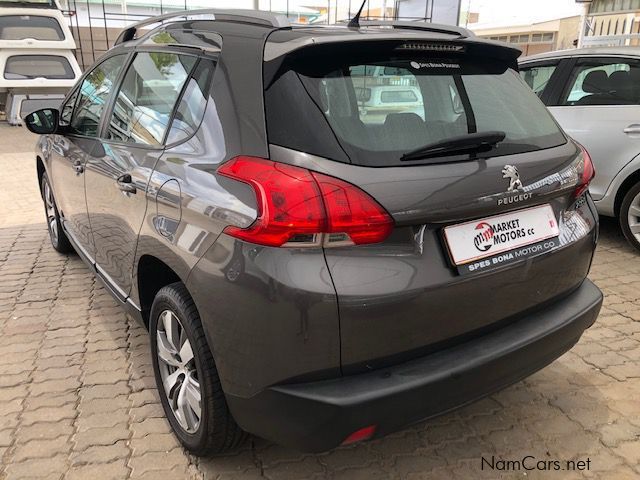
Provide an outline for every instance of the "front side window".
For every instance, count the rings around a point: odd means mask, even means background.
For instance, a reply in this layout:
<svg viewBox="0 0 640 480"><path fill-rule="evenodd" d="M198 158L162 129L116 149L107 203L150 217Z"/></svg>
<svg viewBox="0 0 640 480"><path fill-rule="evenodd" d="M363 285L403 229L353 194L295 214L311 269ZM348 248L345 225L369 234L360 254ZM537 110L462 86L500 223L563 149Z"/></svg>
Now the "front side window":
<svg viewBox="0 0 640 480"><path fill-rule="evenodd" d="M527 67L523 67L520 72L522 78L538 97L542 96L550 80L557 68L557 65L540 65L542 66Z"/></svg>
<svg viewBox="0 0 640 480"><path fill-rule="evenodd" d="M0 16L0 40L19 40L32 39L42 41L60 41L64 40L64 35L61 27L57 19L49 16L19 15L7 15L5 16Z"/></svg>
<svg viewBox="0 0 640 480"><path fill-rule="evenodd" d="M152 53L142 52L137 54L126 74L115 102L107 133L107 139L131 143L156 146L161 144L168 127L174 107L189 75L198 58L192 56L169 53Z"/></svg>
<svg viewBox="0 0 640 480"><path fill-rule="evenodd" d="M606 105L640 105L640 61L631 59L595 59L581 59L572 71L567 88L561 100L560 105L571 106Z"/></svg>
<svg viewBox="0 0 640 480"><path fill-rule="evenodd" d="M67 126L69 125L71 120L73 111L78 95L79 90L76 90L61 107L60 112L60 117L59 121L60 125Z"/></svg>
<svg viewBox="0 0 640 480"><path fill-rule="evenodd" d="M67 58L55 55L14 55L8 57L5 65L4 78L8 80L24 80L37 78L58 79L75 79L75 73Z"/></svg>
<svg viewBox="0 0 640 480"><path fill-rule="evenodd" d="M385 55L384 51L360 53L367 61L358 60L358 53L313 58L313 54L282 70L266 90L265 99L269 142L275 144L324 157L359 165L374 166L407 165L401 160L405 154L421 147L472 133L498 131L505 133L506 138L490 151L478 155L490 157L533 151L565 144L566 138L544 106L519 78L519 74L500 61L490 59L431 57L418 53L412 53L402 57L395 52Z"/></svg>
<svg viewBox="0 0 640 480"><path fill-rule="evenodd" d="M113 90L116 81L124 65L127 55L116 55L107 59L97 66L86 76L81 85L76 107L70 123L70 133L87 136L97 136L101 118L107 103L109 97Z"/></svg>

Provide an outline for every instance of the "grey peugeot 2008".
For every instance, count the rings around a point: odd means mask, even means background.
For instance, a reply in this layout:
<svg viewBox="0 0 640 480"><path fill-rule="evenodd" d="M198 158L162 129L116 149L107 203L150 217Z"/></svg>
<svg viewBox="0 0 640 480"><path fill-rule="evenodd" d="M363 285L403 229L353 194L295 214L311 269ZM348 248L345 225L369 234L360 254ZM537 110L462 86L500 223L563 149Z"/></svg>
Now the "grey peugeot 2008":
<svg viewBox="0 0 640 480"><path fill-rule="evenodd" d="M587 278L597 239L598 218L587 188L594 172L588 153L565 135L517 73L518 49L478 38L461 28L401 22L370 22L347 26L292 26L281 16L249 11L198 11L157 17L124 30L115 46L89 69L58 110L44 109L27 116L26 125L38 134L37 167L52 245L60 252L77 251L126 311L149 328L154 371L162 404L176 436L189 451L200 455L232 449L249 432L304 451L320 451L382 435L490 394L537 371L570 349L597 317L603 296Z"/></svg>

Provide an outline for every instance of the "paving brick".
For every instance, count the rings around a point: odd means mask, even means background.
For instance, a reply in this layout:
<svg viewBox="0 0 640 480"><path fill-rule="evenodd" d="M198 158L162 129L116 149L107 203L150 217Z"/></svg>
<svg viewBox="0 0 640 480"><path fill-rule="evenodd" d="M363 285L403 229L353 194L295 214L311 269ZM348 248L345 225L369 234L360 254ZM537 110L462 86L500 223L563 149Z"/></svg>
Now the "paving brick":
<svg viewBox="0 0 640 480"><path fill-rule="evenodd" d="M81 465L89 465L99 463L108 463L127 458L130 454L130 450L127 446L125 440L119 441L112 445L106 445L92 446L81 452L76 452L72 453L71 458L72 467L74 468Z"/></svg>
<svg viewBox="0 0 640 480"><path fill-rule="evenodd" d="M90 429L97 428L113 427L114 426L121 423L126 423L130 420L126 409L102 413L97 413L90 415L80 415L76 422L79 433Z"/></svg>
<svg viewBox="0 0 640 480"><path fill-rule="evenodd" d="M15 435L17 439L18 443L27 442L31 440L40 440L53 439L64 435L67 438L74 432L72 419L60 419L59 421L51 422L39 422L29 426L21 425Z"/></svg>
<svg viewBox="0 0 640 480"><path fill-rule="evenodd" d="M111 427L95 428L77 433L73 438L75 444L74 449L76 451L81 452L92 446L105 446L112 445L121 440L126 440L129 438L130 434L127 424L119 424Z"/></svg>
<svg viewBox="0 0 640 480"><path fill-rule="evenodd" d="M22 443L15 448L12 459L15 462L19 462L27 459L36 458L50 458L58 454L66 454L70 449L70 444L67 436L62 435L51 439L45 439L33 440Z"/></svg>
<svg viewBox="0 0 640 480"><path fill-rule="evenodd" d="M169 433L171 430L168 421L164 418L148 418L140 422L136 422L131 425L133 432L133 437L138 438L143 437L149 434L164 433Z"/></svg>
<svg viewBox="0 0 640 480"><path fill-rule="evenodd" d="M77 413L73 404L66 404L62 406L52 407L44 407L33 410L25 411L22 416L22 425L31 425L38 422L56 422L62 419L72 419L76 417Z"/></svg>
<svg viewBox="0 0 640 480"><path fill-rule="evenodd" d="M132 470L131 477L135 478L151 471L156 471L171 470L180 467L188 467L189 460L181 449L174 449L168 452L149 452L141 456L132 457L129 461L129 466Z"/></svg>
<svg viewBox="0 0 640 480"><path fill-rule="evenodd" d="M126 466L124 458L110 463L103 463L79 466L75 466L66 473L65 480L85 480L89 479L112 480L121 480L127 477L129 470Z"/></svg>
<svg viewBox="0 0 640 480"><path fill-rule="evenodd" d="M17 462L9 464L6 469L6 480L21 479L29 479L46 477L51 478L52 475L60 474L57 478L67 470L67 460L66 455L58 455L48 458L41 458L26 460L22 462Z"/></svg>

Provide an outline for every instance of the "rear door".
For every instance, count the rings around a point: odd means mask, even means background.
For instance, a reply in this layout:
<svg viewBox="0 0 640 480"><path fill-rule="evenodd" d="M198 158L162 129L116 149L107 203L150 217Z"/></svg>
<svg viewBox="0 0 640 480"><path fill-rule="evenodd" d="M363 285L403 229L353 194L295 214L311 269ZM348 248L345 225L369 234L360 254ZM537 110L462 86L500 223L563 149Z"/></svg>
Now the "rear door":
<svg viewBox="0 0 640 480"><path fill-rule="evenodd" d="M565 131L587 148L594 162L597 174L589 188L595 200L603 198L612 180L623 167L640 153L640 60L620 57L590 57L578 59L571 71L558 98L549 100L548 107Z"/></svg>
<svg viewBox="0 0 640 480"><path fill-rule="evenodd" d="M580 156L576 146L566 138L540 100L525 86L510 63L484 54L471 55L430 52L431 45L408 44L403 48L365 50L343 44L331 55L305 55L315 61L298 64L276 74L265 93L268 132L272 158L315 170L344 180L369 193L395 220L394 232L381 244L325 247L327 267L339 298L342 367L347 374L418 356L503 325L520 314L576 287L585 277L591 260L592 240L586 237L596 222L588 211L583 217L575 213L571 179L576 179L574 164ZM418 102L394 102L383 118L366 110L375 107L356 91L388 89L392 86L368 72L380 66L394 67L399 86L409 91L416 87ZM407 159L405 155L427 145L489 132L504 133L504 140L495 146L468 153L452 153ZM578 225L568 233L563 229L575 219ZM461 250L459 238L466 242Z"/></svg>
<svg viewBox="0 0 640 480"><path fill-rule="evenodd" d="M173 53L169 51L155 52L140 51L136 53L124 76L119 89L110 107L110 113L104 125L104 134L99 146L88 159L86 165L86 181L87 205L96 251L96 265L98 272L124 301L131 289L132 269L138 235L147 206L147 186L155 165L164 150L165 137L176 105L184 85L197 61L197 56Z"/></svg>

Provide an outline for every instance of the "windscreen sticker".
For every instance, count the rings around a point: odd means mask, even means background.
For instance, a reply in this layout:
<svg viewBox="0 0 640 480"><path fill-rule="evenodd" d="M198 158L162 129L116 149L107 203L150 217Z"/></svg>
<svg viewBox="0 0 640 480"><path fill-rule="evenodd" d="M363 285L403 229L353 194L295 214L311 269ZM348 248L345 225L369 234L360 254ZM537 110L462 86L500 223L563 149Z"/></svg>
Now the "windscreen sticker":
<svg viewBox="0 0 640 480"><path fill-rule="evenodd" d="M459 69L461 68L460 64L455 63L433 62L428 62L424 63L420 62L412 61L410 63L411 67L417 70L426 68L441 69Z"/></svg>

